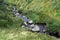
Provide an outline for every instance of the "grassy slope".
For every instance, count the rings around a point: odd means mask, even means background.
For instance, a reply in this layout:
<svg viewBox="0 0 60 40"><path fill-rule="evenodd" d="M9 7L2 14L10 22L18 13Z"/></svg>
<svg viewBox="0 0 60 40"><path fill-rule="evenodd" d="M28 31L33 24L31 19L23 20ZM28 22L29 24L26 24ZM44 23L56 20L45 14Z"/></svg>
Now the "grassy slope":
<svg viewBox="0 0 60 40"><path fill-rule="evenodd" d="M59 30L60 27L60 4L59 6L60 2L59 0L29 0L31 1L27 0L8 0L10 1L6 0L4 1L10 4L16 5L18 9L18 10L23 11L24 14L35 22L46 22L47 24L46 28L47 26L47 30L49 30L52 31L50 30L57 31L60 33L59 31L60 29Z"/></svg>
<svg viewBox="0 0 60 40"><path fill-rule="evenodd" d="M26 0L5 0L5 2L9 4L17 5L18 10L20 10L23 11L23 13L25 13L26 16L29 17L30 19L33 19L34 21L37 21L37 22L45 22L48 23L48 25L47 25L48 27L51 30L52 27L52 29L55 28L53 26L55 26L56 27L56 25L59 26L58 24L60 24L60 20L59 17L60 17L59 15L60 11L59 11L60 9L59 8L60 7L59 4L60 4L59 0L56 0L56 1L54 0L54 1L50 0L49 2L48 0L41 0L41 1L40 0L31 0L31 1L29 1L27 0L27 1ZM28 32L27 30L29 29L26 30L26 28L25 29L19 27L21 25L19 24L20 23L17 18L14 18L15 17L9 16L12 20L14 21L15 24L13 26L9 26L10 27L9 29L7 28L6 30L5 28L4 29L2 28L0 29L0 31L1 32L0 35L1 35L0 38L1 40L60 40L60 39L56 39L56 38L47 35L45 34L42 34L41 33L39 34L39 33L32 33L32 32ZM54 3L56 3L56 6L58 5L58 7L55 7L55 4ZM52 24L49 24L50 22L54 22ZM59 32L59 29L58 28L60 28L60 27L57 28L56 30L58 29ZM31 14L34 14L31 16ZM18 28L15 28L15 27L18 27ZM30 14L29 16L28 14ZM56 25L54 23L56 23ZM10 29L12 27L12 29ZM15 20L12 19L15 19ZM49 26L52 25L52 26ZM38 19L36 20L36 19ZM26 14L27 14L27 15ZM12 17L12 18L11 17ZM35 17L35 18L34 17ZM33 18L34 18L34 19ZM38 20L38 21L37 20ZM18 22L19 22L19 23ZM50 28L49 27L50 27Z"/></svg>
<svg viewBox="0 0 60 40"><path fill-rule="evenodd" d="M21 28L17 28L7 29L3 28L5 29L0 28L0 40L56 40L58 39L51 36L49 36L45 34L39 33L35 33L37 32L33 33L31 32L26 30L26 27L25 29Z"/></svg>

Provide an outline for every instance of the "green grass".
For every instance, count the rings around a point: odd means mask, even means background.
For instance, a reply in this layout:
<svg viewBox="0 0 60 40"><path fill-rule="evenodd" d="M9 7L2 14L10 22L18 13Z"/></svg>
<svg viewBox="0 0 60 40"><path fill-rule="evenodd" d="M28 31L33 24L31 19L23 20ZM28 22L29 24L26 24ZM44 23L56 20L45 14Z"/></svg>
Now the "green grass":
<svg viewBox="0 0 60 40"><path fill-rule="evenodd" d="M24 15L25 15L30 18L29 19L32 19L34 22L44 22L47 23L46 27L47 27L47 30L54 32L53 31L58 31L60 33L60 29L59 29L60 28L60 5L59 4L60 4L60 0L4 0L7 4L10 4L9 6L6 6L4 7L4 5L0 5L0 9L5 9L0 11L0 16L2 16L0 17L0 20L1 21L0 24L2 24L2 26L4 26L4 27L2 27L0 26L0 40L60 40L60 39L58 39L54 37L42 33L36 33L36 32L32 33L33 32L27 31L28 30L27 28L24 28L24 29L23 28L20 28L20 26L22 24L22 20L18 18L15 17L13 17L12 12L4 12L4 10L12 10L12 5L16 5L17 8L19 11L22 11ZM7 27L5 27L4 25L6 25ZM1 17L3 17L3 18L1 18ZM4 19L2 20L2 19ZM7 21L6 21L7 20ZM7 22L8 21L8 22Z"/></svg>
<svg viewBox="0 0 60 40"><path fill-rule="evenodd" d="M42 33L38 33L34 32L34 33L26 30L29 30L26 28L20 28L16 27L18 28L11 28L13 29L7 28L0 28L0 40L57 40L55 37L47 35Z"/></svg>

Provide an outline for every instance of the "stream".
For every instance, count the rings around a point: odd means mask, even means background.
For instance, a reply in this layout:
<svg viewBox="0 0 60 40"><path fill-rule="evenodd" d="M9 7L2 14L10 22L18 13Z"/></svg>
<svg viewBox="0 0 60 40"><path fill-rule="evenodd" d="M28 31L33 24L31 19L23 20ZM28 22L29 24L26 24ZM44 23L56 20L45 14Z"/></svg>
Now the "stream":
<svg viewBox="0 0 60 40"><path fill-rule="evenodd" d="M15 16L22 19L23 20L23 24L22 27L25 28L23 27L28 27L30 31L31 30L34 31L38 31L42 33L45 32L45 26L43 25L33 24L33 20L28 19L25 15L23 15L21 11L20 14L14 5L13 7L13 12Z"/></svg>
<svg viewBox="0 0 60 40"><path fill-rule="evenodd" d="M48 32L50 31L46 32L47 31L45 27L46 25L46 23L35 23L34 25L33 20L28 19L25 15L22 14L22 12L18 12L18 11L14 5L13 9L13 12L15 16L16 17L21 18L23 21L22 28L23 28L27 27L30 31L34 32L45 33L51 36L53 36L59 38L60 38L59 34L57 33L59 32Z"/></svg>
<svg viewBox="0 0 60 40"><path fill-rule="evenodd" d="M23 20L23 24L20 26L23 28L27 27L30 31L37 32L39 31L39 33L45 33L51 36L53 36L59 38L60 38L59 34L57 33L59 32L48 32L50 31L46 32L48 30L45 29L46 23L35 23L34 25L33 20L28 19L25 15L22 14L22 12L18 12L17 8L15 7L17 6L13 6L13 14L14 16L19 18ZM12 10L8 10L0 9L1 10L7 11L11 11ZM8 6L10 4L5 4L3 5Z"/></svg>

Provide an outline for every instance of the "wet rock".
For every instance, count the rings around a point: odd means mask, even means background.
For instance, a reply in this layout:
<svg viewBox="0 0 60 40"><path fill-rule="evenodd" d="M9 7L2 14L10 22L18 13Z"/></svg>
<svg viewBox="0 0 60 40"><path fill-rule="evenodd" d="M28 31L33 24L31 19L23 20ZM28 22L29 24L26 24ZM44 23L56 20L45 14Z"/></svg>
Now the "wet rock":
<svg viewBox="0 0 60 40"><path fill-rule="evenodd" d="M48 31L45 33L51 36L53 36L57 38L60 38L59 33L57 32L52 32Z"/></svg>

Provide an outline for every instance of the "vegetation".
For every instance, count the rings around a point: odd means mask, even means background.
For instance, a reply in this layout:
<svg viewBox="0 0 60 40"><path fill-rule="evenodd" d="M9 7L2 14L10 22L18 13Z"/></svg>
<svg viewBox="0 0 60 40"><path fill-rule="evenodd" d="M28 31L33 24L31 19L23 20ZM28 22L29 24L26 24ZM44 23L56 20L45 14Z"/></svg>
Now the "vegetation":
<svg viewBox="0 0 60 40"><path fill-rule="evenodd" d="M19 26L22 24L23 21L20 19L19 18L13 17L12 7L13 7L13 5L16 5L16 6L19 11L22 11L24 15L26 15L29 19L32 19L34 21L34 24L35 22L39 22L40 23L42 22L42 23L46 23L47 25L46 25L46 30L50 31L50 32L58 32L60 36L60 19L59 19L60 18L60 5L59 5L60 4L60 0L2 0L0 1L0 28L2 28L0 29L1 33L0 34L1 35L0 38L1 40L58 40L55 38L54 37L51 37L45 34L33 33L32 32L29 32L27 31L28 29L26 30L26 28L24 29ZM6 6L5 4L7 4ZM11 35L12 37L10 37ZM4 3L6 3L4 4ZM23 33L21 34L21 33ZM7 30L8 30L8 31ZM26 30L26 31L25 30ZM24 33L24 34L23 34Z"/></svg>

